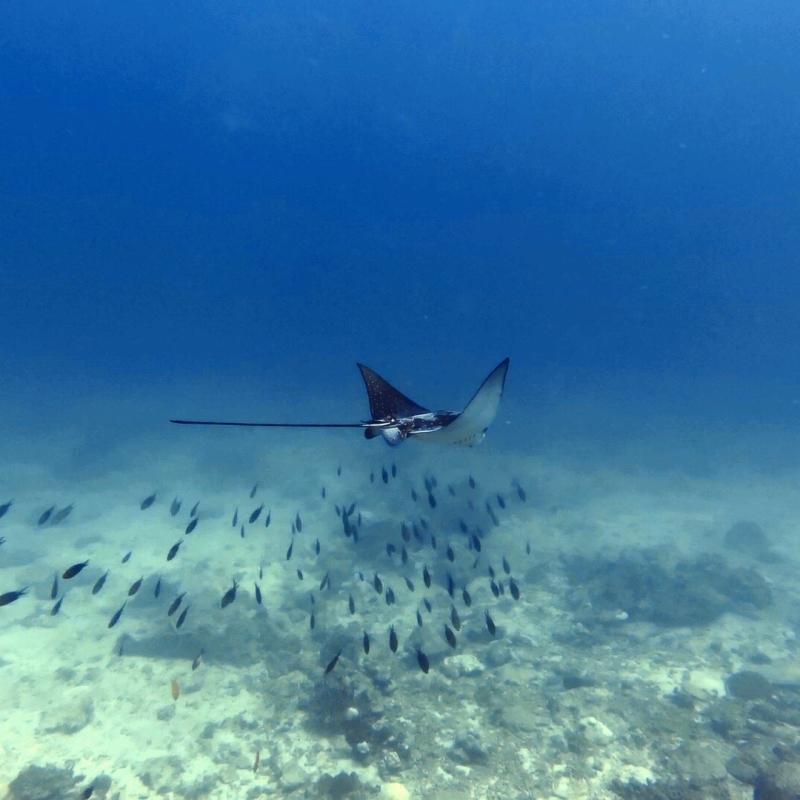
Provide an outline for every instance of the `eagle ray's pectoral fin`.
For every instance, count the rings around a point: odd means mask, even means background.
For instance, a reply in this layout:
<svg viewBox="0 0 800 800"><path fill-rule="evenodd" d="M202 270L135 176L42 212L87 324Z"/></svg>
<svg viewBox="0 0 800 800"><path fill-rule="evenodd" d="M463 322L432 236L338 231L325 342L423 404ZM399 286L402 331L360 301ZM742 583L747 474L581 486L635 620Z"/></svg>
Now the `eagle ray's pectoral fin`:
<svg viewBox="0 0 800 800"><path fill-rule="evenodd" d="M474 446L482 441L488 428L495 419L503 391L510 360L506 358L493 369L480 386L462 412L456 415L449 415L453 418L437 430L419 431L420 441L459 444L469 446Z"/></svg>

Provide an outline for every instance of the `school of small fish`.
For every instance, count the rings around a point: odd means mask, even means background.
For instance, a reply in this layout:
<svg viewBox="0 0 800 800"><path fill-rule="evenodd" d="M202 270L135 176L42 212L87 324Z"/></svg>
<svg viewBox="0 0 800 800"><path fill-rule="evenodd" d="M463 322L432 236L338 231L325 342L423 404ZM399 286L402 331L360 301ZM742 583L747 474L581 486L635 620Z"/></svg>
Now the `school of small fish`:
<svg viewBox="0 0 800 800"><path fill-rule="evenodd" d="M436 476L425 474L420 485L404 485L411 501L410 513L397 520L396 538L385 542L385 562L371 564L368 570L354 569L356 580L366 583L391 606L398 600L390 580L401 580L409 595L416 595L419 578L423 587L408 627L426 625L425 617L451 649L457 649L464 625L480 625L486 637L495 637L498 631L497 612L490 603L507 593L517 602L522 592L507 553L496 554L497 570L489 557L487 532L499 524L510 499L494 490L488 498L482 495L472 474L457 485L450 483L442 493ZM308 574L321 574L318 564L323 547L316 533L312 547L301 546L305 524L300 509L290 518L288 540L284 563L291 562L299 582ZM359 543L371 534L358 500L340 504L329 501L328 487L322 486L320 494L338 520L332 527L352 543L354 563L360 559ZM341 603L351 617L361 615L363 633L359 646L365 655L375 654L371 644L378 632L371 628L350 587L334 587L327 569L319 580L317 592L329 603ZM58 567L47 580L52 604L49 614L56 617L62 609L67 587L72 587L92 560L90 552L82 561ZM278 537L274 531L266 532L272 521L272 511L263 500L243 514L237 505L231 514L231 526L242 538L260 529L260 536ZM106 625L110 630L122 622L127 603L134 602L147 576L141 574L117 601ZM166 613L177 632L186 625L190 607L185 590L167 602ZM473 611L473 598L463 579L465 572L485 575L488 602ZM36 526L59 525L75 510L74 502L62 508L51 505L37 514ZM427 675L435 665L421 647L408 645L408 663ZM218 606L220 614L236 602L240 582L251 576L237 575L221 594ZM348 665L345 647L320 659L325 664L323 676ZM370 484L396 482L398 467L393 463L369 474ZM23 586L0 593L0 608L25 599L31 586ZM190 508L183 537L202 529L199 500ZM390 654L397 654L403 633L394 623L383 635ZM252 580L256 605L267 605L259 583L263 578L264 564L255 565ZM104 564L102 575L84 588L95 596L102 591L112 568ZM527 502L527 494L517 479L512 480L508 494L519 503ZM308 627L313 632L317 618L317 598L311 588ZM144 513L158 504L159 493L154 491L137 503ZM181 558L180 549L186 538L180 538L165 553L168 562ZM177 518L185 504L175 496L168 505L170 516ZM13 499L0 504L0 520L15 511ZM157 600L161 593L161 577L155 574L153 594ZM201 649L192 662L193 671L201 665L205 652ZM252 501L263 486L257 482L248 493ZM298 563L299 553L313 552L302 565ZM173 699L178 700L178 681L172 681ZM120 561L128 563L134 551L128 550ZM525 557L531 554L530 541L524 544ZM446 609L438 621L433 619L440 609ZM452 521L441 522L452 511ZM78 586L70 592L76 594L85 587ZM458 583L451 572L462 575ZM342 476L341 464L335 474ZM436 523L428 517L435 513Z"/></svg>

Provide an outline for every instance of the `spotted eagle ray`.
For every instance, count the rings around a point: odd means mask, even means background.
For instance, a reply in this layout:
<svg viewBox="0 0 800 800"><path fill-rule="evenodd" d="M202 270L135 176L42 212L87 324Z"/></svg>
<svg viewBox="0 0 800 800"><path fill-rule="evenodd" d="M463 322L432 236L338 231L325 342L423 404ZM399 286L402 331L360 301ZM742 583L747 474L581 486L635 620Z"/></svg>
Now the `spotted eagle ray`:
<svg viewBox="0 0 800 800"><path fill-rule="evenodd" d="M413 436L421 441L473 446L481 442L495 417L503 391L510 360L506 357L487 376L461 412L445 411L431 411L412 400L395 388L375 371L361 363L357 364L365 384L372 419L356 423L286 422L252 422L173 419L169 422L185 425L206 425L279 428L362 428L366 438L371 439L380 435L387 444L394 446Z"/></svg>

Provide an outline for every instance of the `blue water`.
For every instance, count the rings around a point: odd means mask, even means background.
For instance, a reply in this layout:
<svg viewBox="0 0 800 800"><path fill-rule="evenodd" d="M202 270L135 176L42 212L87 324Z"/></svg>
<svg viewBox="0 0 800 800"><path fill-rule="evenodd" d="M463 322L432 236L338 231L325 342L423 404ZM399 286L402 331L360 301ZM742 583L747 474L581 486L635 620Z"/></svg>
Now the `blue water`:
<svg viewBox="0 0 800 800"><path fill-rule="evenodd" d="M256 477L256 451L291 447L292 434L263 432L263 438L170 427L169 417L358 422L369 413L355 361L367 363L424 406L459 410L495 363L512 358L505 397L487 445L492 458L552 457L562 466L612 465L707 476L724 467L780 474L796 469L800 426L800 201L799 6L793 2L546 2L335 3L135 2L9 2L0 12L0 453L7 464L26 463L69 482L135 466L163 480L158 454L194 446L198 482L231 481L242 441L243 484ZM299 482L318 442L332 470L340 444L349 459L380 469L384 445L339 433L298 433ZM0 490L0 504L26 483L16 472ZM29 495L29 519L46 499ZM480 453L461 464L480 470ZM427 451L419 471L437 466Z"/></svg>
<svg viewBox="0 0 800 800"><path fill-rule="evenodd" d="M793 45L800 14L794 3L775 3L768 14L756 3L661 4L525 3L444 3L431 10L411 3L384 9L366 3L267 5L138 3L134 4L6 3L1 56L2 248L0 325L8 406L62 386L129 387L206 377L258 386L267 404L280 401L272 387L304 398L334 391L345 414L360 395L352 365L357 358L439 396L455 397L505 355L512 356L514 393L534 397L556 381L567 391L633 374L641 385L680 384L696 409L708 412L691 387L728 383L727 403L787 422L794 419L800 334L797 309L798 107L793 101L800 58ZM246 403L230 398L231 412L258 412L256 396ZM172 386L173 405L187 406Z"/></svg>

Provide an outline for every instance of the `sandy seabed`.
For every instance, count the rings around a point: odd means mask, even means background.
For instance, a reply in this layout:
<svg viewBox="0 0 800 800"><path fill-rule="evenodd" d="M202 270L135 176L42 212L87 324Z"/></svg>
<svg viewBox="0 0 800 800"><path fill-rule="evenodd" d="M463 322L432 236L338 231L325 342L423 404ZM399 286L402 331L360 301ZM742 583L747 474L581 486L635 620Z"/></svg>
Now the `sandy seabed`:
<svg viewBox="0 0 800 800"><path fill-rule="evenodd" d="M122 798L524 798L751 798L758 776L793 766L800 736L800 663L797 658L797 474L739 468L702 473L589 467L484 448L440 451L411 445L395 450L337 436L274 440L268 452L251 436L240 449L218 435L197 451L184 436L179 446L151 442L93 464L66 460L56 468L23 456L7 465L9 511L0 521L0 593L29 586L29 594L0 610L0 691L5 733L0 744L0 798L77 798L91 786L95 797ZM743 520L756 522L765 538L752 546L725 538L732 525ZM734 588L705 599L702 575L724 571ZM636 586L604 585L605 568L624 563ZM344 534L341 511L354 503L353 526L361 514L358 544ZM189 610L180 631L166 609L181 591ZM680 603L688 594L698 606L719 602L719 612L695 618ZM36 524L46 508L75 507L60 524ZM107 624L139 577L145 578L113 629ZM454 607L460 623L455 650L444 640ZM72 581L60 577L67 566L89 558L89 565ZM53 617L51 591L56 573L64 605ZM219 600L236 579L237 599L223 610ZM653 584L645 574L656 567L669 583ZM493 596L488 569L491 564L503 593ZM430 659L427 675L418 667L418 648ZM197 529L183 534L197 501ZM392 625L400 642L395 654L387 642ZM286 560L298 512L303 523ZM91 588L107 569L109 579L96 595ZM339 650L341 657L329 676L323 670ZM486 629L487 610L497 626L494 638ZM157 499L144 511L139 504L154 491ZM424 566L433 574L430 590L423 585ZM474 532L481 540L480 554L469 544ZM180 540L180 550L168 563L167 551ZM511 596L511 577L521 590L518 601ZM174 517L169 506L177 496L182 506Z"/></svg>

